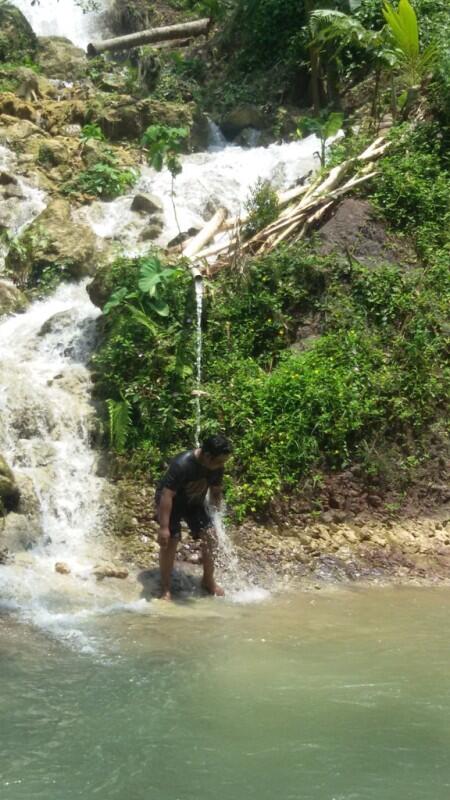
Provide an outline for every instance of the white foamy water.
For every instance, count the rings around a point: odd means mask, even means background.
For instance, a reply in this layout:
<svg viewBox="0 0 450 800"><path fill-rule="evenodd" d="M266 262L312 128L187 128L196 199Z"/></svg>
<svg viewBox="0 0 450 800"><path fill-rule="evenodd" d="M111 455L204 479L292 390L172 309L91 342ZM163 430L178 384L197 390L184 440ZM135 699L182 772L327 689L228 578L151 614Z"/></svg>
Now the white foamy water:
<svg viewBox="0 0 450 800"><path fill-rule="evenodd" d="M30 621L52 630L61 627L58 614L112 601L104 589L99 587L93 574L95 563L105 558L102 499L107 496L107 482L96 475L97 457L90 444L97 417L90 401L91 382L86 363L94 345L96 320L100 312L89 300L84 284L62 284L51 298L34 303L25 314L10 317L0 323L0 451L13 469L24 499L23 515L9 514L6 519L6 536L17 535L32 543L32 549L17 554L15 563L0 567L0 603L18 610ZM62 561L72 570L70 575L55 574L55 564Z"/></svg>
<svg viewBox="0 0 450 800"><path fill-rule="evenodd" d="M81 4L75 0L42 0L33 4L28 0L13 0L13 4L20 9L38 36L56 36L65 37L79 47L85 49L88 43L95 38L102 38L107 35L107 12L111 4L108 0L99 0L96 11L83 12Z"/></svg>
<svg viewBox="0 0 450 800"><path fill-rule="evenodd" d="M181 160L183 169L174 182L174 199L181 232L194 228L201 229L219 207L225 207L231 217L244 213L245 204L258 179L269 181L276 190L286 190L295 186L319 166L317 152L320 148L319 140L313 135L299 141L271 145L267 147L243 148L230 145L224 146L224 139L217 130L212 136L209 151L183 156ZM127 254L137 255L146 251L151 243L140 238L150 222L146 216L130 210L133 198L138 192L155 194L164 206L164 231L155 243L164 246L179 234L172 203L172 176L166 168L159 172L144 165L139 181L131 194L108 203L96 202L78 212L81 219L89 224L98 236L114 240L121 244Z"/></svg>

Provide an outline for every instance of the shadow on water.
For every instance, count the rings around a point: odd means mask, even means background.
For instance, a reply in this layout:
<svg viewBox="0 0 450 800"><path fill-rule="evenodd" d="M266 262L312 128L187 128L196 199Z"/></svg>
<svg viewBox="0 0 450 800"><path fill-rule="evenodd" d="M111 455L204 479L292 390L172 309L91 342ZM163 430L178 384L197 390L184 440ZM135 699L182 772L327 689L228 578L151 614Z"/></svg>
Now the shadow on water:
<svg viewBox="0 0 450 800"><path fill-rule="evenodd" d="M182 570L175 570L172 579L172 596L173 602L180 604L187 604L191 603L195 600L209 596L201 586L201 581L199 577ZM158 568L151 568L153 569L143 570L138 574L137 579L142 587L140 599L144 599L149 602L161 598L161 588L160 577Z"/></svg>

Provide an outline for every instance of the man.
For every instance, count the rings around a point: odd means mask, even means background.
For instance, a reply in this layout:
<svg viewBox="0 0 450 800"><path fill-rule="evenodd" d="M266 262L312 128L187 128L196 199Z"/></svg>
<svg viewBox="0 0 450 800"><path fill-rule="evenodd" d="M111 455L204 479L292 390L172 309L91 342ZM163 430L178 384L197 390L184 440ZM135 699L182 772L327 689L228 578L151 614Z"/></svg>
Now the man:
<svg viewBox="0 0 450 800"><path fill-rule="evenodd" d="M223 589L216 584L214 576L214 553L215 533L213 521L206 505L206 497L209 490L209 504L218 509L221 501L224 465L231 453L231 446L228 440L221 435L214 435L207 438L199 448L179 454L171 461L168 471L159 482L156 494L157 514L160 527L158 538L160 546L160 569L163 599L171 600L171 579L177 546L181 536L181 521L186 522L194 539L201 540L203 567L202 587L212 595L223 596Z"/></svg>

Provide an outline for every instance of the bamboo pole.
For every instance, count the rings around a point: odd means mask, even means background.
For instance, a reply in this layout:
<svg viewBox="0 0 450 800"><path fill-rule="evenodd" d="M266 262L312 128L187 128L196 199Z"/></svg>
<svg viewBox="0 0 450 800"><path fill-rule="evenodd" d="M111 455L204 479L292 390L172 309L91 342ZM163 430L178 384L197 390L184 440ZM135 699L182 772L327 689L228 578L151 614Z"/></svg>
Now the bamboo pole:
<svg viewBox="0 0 450 800"><path fill-rule="evenodd" d="M192 238L183 248L182 255L187 258L191 258L200 252L216 234L225 220L227 213L226 209L220 207L216 212L212 218L197 235Z"/></svg>
<svg viewBox="0 0 450 800"><path fill-rule="evenodd" d="M95 41L87 45L87 55L94 56L106 51L125 50L147 44L158 43L169 40L182 39L207 33L211 22L209 18L202 18L195 21L157 28L149 29L130 34L101 41Z"/></svg>

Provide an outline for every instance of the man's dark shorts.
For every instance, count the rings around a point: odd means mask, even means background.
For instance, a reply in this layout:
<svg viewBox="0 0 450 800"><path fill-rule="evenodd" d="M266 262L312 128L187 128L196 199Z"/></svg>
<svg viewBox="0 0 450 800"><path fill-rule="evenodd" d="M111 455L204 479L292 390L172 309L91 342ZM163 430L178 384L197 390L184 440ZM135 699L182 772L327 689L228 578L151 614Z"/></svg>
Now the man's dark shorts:
<svg viewBox="0 0 450 800"><path fill-rule="evenodd" d="M195 505L179 508L174 504L172 510L169 523L169 527L171 538L181 539L181 525L183 521L186 523L194 540L201 539L207 530L213 526L213 521L209 512L203 505ZM157 495L157 519L159 522L158 515L158 506L159 498Z"/></svg>

